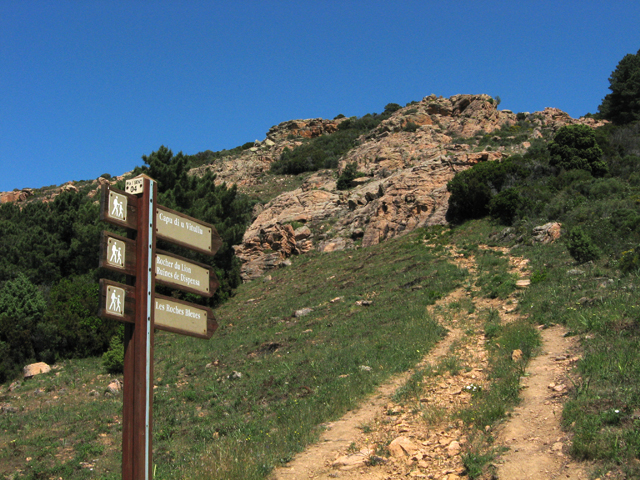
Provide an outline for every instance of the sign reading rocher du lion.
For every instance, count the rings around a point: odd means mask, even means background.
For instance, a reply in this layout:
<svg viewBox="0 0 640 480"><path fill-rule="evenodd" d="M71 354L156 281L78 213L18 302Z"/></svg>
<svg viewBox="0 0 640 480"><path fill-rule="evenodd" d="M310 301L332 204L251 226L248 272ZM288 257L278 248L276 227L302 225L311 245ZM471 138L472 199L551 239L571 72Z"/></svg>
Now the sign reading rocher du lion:
<svg viewBox="0 0 640 480"><path fill-rule="evenodd" d="M217 278L211 268L205 265L185 259L176 255L169 254L165 252L157 252L155 262L155 277L157 282L161 283L204 296L210 297L219 285Z"/></svg>

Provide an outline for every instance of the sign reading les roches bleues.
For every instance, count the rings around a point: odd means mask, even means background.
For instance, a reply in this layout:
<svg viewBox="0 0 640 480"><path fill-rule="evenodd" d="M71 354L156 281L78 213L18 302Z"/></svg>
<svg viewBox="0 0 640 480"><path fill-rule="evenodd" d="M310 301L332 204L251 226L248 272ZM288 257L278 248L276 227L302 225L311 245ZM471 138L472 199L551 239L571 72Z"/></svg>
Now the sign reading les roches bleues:
<svg viewBox="0 0 640 480"><path fill-rule="evenodd" d="M155 326L160 329L202 338L210 338L217 326L212 312L209 308L180 301L156 294L155 299Z"/></svg>

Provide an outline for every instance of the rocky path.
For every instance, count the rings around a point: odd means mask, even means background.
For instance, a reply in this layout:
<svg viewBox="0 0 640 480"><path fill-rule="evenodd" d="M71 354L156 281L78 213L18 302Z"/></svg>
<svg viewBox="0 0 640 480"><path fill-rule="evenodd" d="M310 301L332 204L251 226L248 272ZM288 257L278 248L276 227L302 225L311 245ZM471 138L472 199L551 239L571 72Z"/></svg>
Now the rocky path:
<svg viewBox="0 0 640 480"><path fill-rule="evenodd" d="M542 331L543 346L542 353L531 361L527 369L527 376L523 382L522 403L514 409L511 419L499 429L498 442L510 448L498 461L498 478L502 480L567 479L579 480L589 478L582 466L572 461L566 455L569 440L560 427L563 399L567 386L567 368L577 360L576 353L575 337L564 338L564 327L556 326Z"/></svg>
<svg viewBox="0 0 640 480"><path fill-rule="evenodd" d="M470 390L486 384L487 355L481 320L476 313L488 308L498 311L503 323L516 319L517 295L505 301L472 296L468 286L456 290L433 306L430 312L449 330L449 334L411 371L394 378L382 387L359 409L328 425L319 442L295 457L289 464L274 471L271 480L333 479L338 478L342 480L420 478L443 480L467 479L461 455L473 440L461 420L455 420L451 414L474 401ZM494 473L486 477L504 480L536 479L540 480L566 478L575 480L588 478L582 467L570 461L566 453L569 439L562 431L559 424L562 405L567 389L569 369L577 359L576 346L572 338L565 338L562 327L554 327L542 331L543 344L540 355L531 361L523 380L523 403L512 412L511 417L493 432L486 426L486 433L495 436L494 446L505 446L505 452L494 461ZM419 396L413 401L394 401L394 394L411 379L413 373L422 371L437 372L421 377ZM527 261L516 257L510 257L511 271L520 275L526 285ZM474 277L476 271L474 260L451 251L452 257Z"/></svg>

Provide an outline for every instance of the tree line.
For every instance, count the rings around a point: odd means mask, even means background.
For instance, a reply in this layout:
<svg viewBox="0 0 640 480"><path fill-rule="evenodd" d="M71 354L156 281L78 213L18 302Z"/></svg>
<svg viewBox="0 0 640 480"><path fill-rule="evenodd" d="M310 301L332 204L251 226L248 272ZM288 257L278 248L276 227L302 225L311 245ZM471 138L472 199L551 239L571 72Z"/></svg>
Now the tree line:
<svg viewBox="0 0 640 480"><path fill-rule="evenodd" d="M97 318L99 277L124 281L121 275L98 268L100 233L107 228L99 219L99 205L84 193L64 192L48 203L35 201L20 206L10 202L0 206L0 383L15 376L26 362L35 361L52 363L61 358L94 356L106 352L113 338L119 336L122 329L118 323ZM134 174L144 173L157 180L159 185L159 201L162 205L214 225L225 243L214 257L195 254L189 250L158 244L162 248L211 266L220 280L220 288L210 300L195 295L178 294L189 301L213 307L228 298L241 282L239 261L233 254L232 245L238 244L250 219L252 205L249 199L239 194L235 186L214 185L214 174L208 173L202 177L187 175L191 159L180 152L176 155L165 146L143 158L146 165L135 169ZM158 292L169 294L169 290L159 286ZM119 233L116 228L109 226L108 230ZM122 181L116 188L125 189Z"/></svg>

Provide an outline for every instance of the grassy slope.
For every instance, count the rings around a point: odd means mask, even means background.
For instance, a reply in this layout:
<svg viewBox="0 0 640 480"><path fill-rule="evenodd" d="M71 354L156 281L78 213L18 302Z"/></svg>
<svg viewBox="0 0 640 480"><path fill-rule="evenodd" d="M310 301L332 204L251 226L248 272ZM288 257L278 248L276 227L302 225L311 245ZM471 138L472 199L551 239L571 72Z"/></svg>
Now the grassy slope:
<svg viewBox="0 0 640 480"><path fill-rule="evenodd" d="M312 254L294 259L293 266L273 272L272 279L243 285L232 301L216 311L221 327L210 342L161 333L156 336L154 427L156 478L195 478L238 479L263 478L273 466L286 461L321 433L322 423L340 416L390 375L410 368L444 332L426 313L426 306L456 287L468 284L467 274L452 265L443 247L426 248L423 241L426 233L430 244L451 242L476 256L476 243L490 243L489 233L497 227L484 220L470 222L442 236L420 231L375 247L326 255ZM585 351L562 421L575 434L573 452L577 457L599 460L602 471L615 468L632 476L639 474L640 430L640 371L637 276L623 275L607 266L607 261L580 267L581 275L569 274L576 266L562 241L550 246L519 246L513 253L531 258L532 286L520 297L519 309L529 317L518 329L527 333L536 324L563 323L583 340ZM18 412L0 414L0 475L20 472L15 478L119 478L121 398L103 395L110 378L102 374L98 358L64 362L63 369L24 382L15 392L0 391L0 401L17 408ZM519 343L523 333L496 326L489 315L485 329L498 347L492 354L494 388L484 390L472 412L459 412L459 419L484 417L481 426L495 421L505 413L491 407L515 401L519 371L509 371L510 335ZM480 272L481 295L499 296L512 289L499 257L488 256ZM479 457L491 451L491 438L472 455ZM292 314L303 307L314 311L298 318ZM357 300L372 300L371 306L356 306Z"/></svg>
<svg viewBox="0 0 640 480"><path fill-rule="evenodd" d="M221 326L211 342L160 333L156 337L155 360L154 437L156 478L261 478L275 465L289 459L320 433L322 423L339 417L391 375L412 366L445 332L427 315L425 307L460 284L467 274L424 247L419 232L372 248L326 255L312 254L296 259L292 267L274 272L271 282L258 281L242 286L234 299L216 312ZM61 371L30 379L10 394L3 388L1 400L9 402L20 411L0 416L0 475L21 471L19 478L119 478L121 399L103 396L109 377L96 378L101 373L98 359L66 361ZM312 312L298 318L292 315L301 308L313 308ZM360 299L373 301L369 306L355 305ZM82 466L81 461L93 465L92 471ZM235 371L242 377L233 379Z"/></svg>

